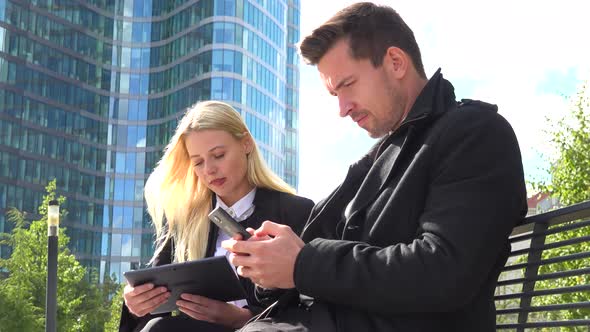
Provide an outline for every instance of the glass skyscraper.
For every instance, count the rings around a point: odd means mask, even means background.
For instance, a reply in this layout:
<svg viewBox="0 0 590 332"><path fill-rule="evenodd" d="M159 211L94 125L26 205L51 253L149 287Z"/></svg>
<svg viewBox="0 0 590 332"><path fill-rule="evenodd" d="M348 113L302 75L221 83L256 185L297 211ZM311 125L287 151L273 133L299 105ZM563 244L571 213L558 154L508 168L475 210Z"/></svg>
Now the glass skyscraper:
<svg viewBox="0 0 590 332"><path fill-rule="evenodd" d="M12 206L34 213L41 200L46 182L57 178L58 193L67 197L68 218L61 223L68 228L71 249L85 266L96 269L102 277L113 274L120 280L123 272L148 260L152 254L153 233L143 200L144 182L154 167L186 107L200 100L218 99L228 102L241 112L256 139L269 166L294 187L298 183L298 105L299 71L295 43L299 38L299 0L0 0L0 231L8 231L10 227L5 219L5 209Z"/></svg>

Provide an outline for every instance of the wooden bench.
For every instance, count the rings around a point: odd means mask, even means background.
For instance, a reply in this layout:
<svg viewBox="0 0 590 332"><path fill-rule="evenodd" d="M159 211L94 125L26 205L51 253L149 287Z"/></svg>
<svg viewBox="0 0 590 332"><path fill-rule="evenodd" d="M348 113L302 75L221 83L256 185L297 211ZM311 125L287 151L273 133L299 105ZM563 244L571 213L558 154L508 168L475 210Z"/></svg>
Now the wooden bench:
<svg viewBox="0 0 590 332"><path fill-rule="evenodd" d="M496 290L497 324L497 331L590 331L590 219L590 201L525 218L522 224L516 227L510 237L512 249L508 262L500 276Z"/></svg>

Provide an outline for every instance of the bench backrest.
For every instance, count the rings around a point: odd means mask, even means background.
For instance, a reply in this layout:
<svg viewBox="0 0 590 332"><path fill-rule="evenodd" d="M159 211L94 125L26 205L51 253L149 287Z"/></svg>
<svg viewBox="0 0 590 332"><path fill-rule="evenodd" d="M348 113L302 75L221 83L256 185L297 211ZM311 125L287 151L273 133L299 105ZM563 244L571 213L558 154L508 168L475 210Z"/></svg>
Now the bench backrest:
<svg viewBox="0 0 590 332"><path fill-rule="evenodd" d="M590 323L590 219L590 201L526 218L515 228L510 238L512 249L508 262L500 276L496 290L497 330L530 331L589 331Z"/></svg>

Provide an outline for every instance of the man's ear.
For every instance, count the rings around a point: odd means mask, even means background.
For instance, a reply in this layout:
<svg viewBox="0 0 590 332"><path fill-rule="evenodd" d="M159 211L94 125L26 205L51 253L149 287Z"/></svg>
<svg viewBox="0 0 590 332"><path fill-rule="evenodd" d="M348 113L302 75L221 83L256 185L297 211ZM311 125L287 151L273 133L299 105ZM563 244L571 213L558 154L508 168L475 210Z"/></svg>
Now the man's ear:
<svg viewBox="0 0 590 332"><path fill-rule="evenodd" d="M409 68L410 63L410 59L404 51L397 47L392 46L387 49L384 57L383 64L388 72L396 79L400 79L404 77Z"/></svg>

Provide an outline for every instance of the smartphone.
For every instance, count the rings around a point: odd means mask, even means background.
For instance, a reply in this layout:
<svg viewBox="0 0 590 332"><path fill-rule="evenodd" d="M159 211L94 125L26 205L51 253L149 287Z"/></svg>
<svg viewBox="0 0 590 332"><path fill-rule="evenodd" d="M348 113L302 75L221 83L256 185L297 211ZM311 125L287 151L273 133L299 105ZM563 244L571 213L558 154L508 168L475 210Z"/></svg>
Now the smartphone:
<svg viewBox="0 0 590 332"><path fill-rule="evenodd" d="M239 223L233 218L224 210L220 207L217 207L208 215L209 219L219 227L223 231L232 238L236 234L241 234L244 241L251 237L250 233L246 229L244 226Z"/></svg>

